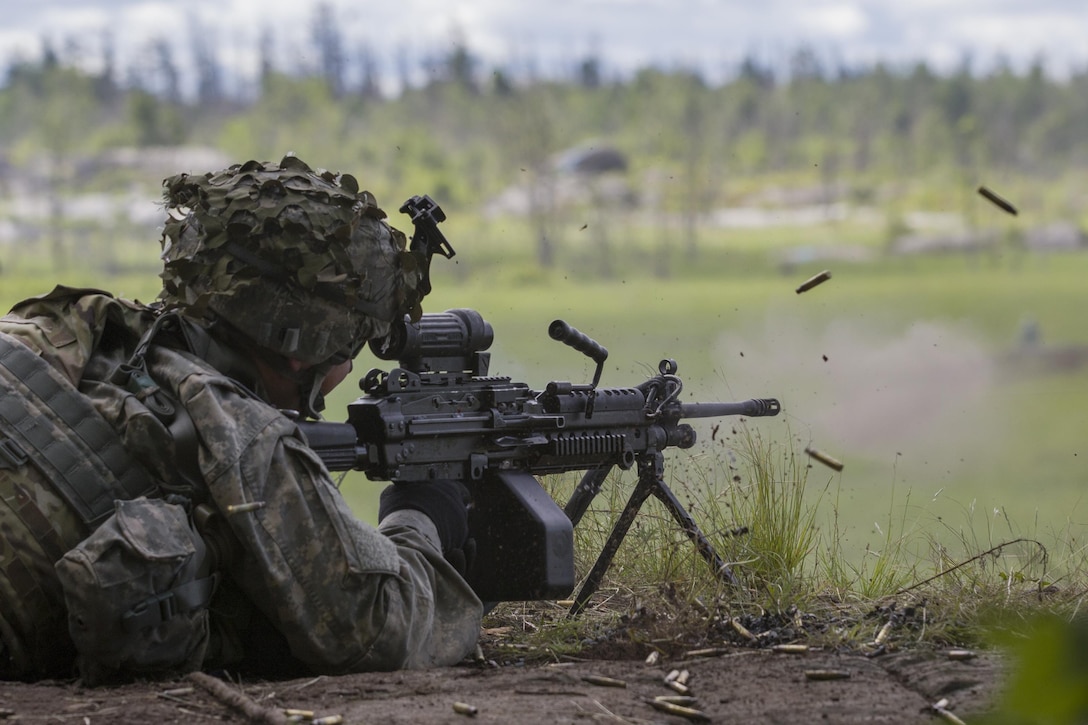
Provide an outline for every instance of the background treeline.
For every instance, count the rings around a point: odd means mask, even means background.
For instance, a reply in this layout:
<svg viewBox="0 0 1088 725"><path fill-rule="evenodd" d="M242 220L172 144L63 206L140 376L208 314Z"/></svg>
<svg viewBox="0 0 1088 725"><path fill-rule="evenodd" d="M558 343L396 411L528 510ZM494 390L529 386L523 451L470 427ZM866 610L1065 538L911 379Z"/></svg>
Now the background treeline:
<svg viewBox="0 0 1088 725"><path fill-rule="evenodd" d="M89 160L116 148L197 146L215 149L232 159L273 158L292 150L314 165L356 172L382 200L425 189L450 209L477 209L513 184L528 187L528 210L538 241L546 239L556 191L549 184L559 152L581 144L607 144L620 149L629 161L625 179L637 194L640 208L674 215L690 230L709 211L729 204L748 203L769 185L820 190L820 203L840 200L948 209L950 189L973 189L980 179L1023 179L1052 188L1088 164L1088 68L1058 79L1046 74L1044 58L1022 72L1006 65L975 73L968 59L953 73L938 74L926 65L843 67L806 46L769 61L753 56L741 61L725 81L713 83L691 68L646 67L623 78L610 70L607 58L591 52L545 74L530 59L487 67L466 43L454 39L441 53L414 56L393 52L396 63L379 64L375 47L354 45L340 32L332 9L320 5L314 14L309 52L281 49L270 32L259 38L259 76L244 82L230 76L211 34L191 26L187 64L176 61L176 47L164 40L150 42L132 67L118 68L109 41L92 60L77 44L47 45L40 59L11 61L0 94L0 143L3 179L21 178L54 198L76 191L122 189L145 179L112 167L107 174ZM1080 195L1067 193L1048 203L1054 214L1080 219ZM291 68L277 61L295 54L310 59ZM586 196L595 206L611 200L594 194ZM539 260L548 263L548 247L541 242Z"/></svg>

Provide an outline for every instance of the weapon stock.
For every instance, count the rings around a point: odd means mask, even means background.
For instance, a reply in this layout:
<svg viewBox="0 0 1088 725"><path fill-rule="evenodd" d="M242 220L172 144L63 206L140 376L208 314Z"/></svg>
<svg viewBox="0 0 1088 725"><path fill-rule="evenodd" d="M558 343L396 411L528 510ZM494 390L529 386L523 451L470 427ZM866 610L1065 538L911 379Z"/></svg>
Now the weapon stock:
<svg viewBox="0 0 1088 725"><path fill-rule="evenodd" d="M479 554L465 577L484 602L567 597L574 590L573 531L612 470L638 468L639 482L575 599L571 614L579 613L595 591L643 502L652 494L664 504L718 577L733 583L732 573L663 480L665 448L688 448L696 442L695 430L682 419L730 416L776 416L781 410L776 399L755 399L733 403L682 403L678 399L683 386L674 360L661 360L659 374L632 388L599 388L607 349L559 319L549 326L549 335L585 354L598 364L591 384L552 381L541 392L507 378L487 375L493 330L476 310L458 309L423 315L418 323L403 322L386 340L370 343L375 356L400 363L390 371L372 370L359 382L364 394L348 406L348 423L311 422L300 424L309 442L330 470L362 470L370 478L408 485L413 481L445 478L463 481L473 495L469 526ZM570 471L586 472L562 510L541 487L535 476Z"/></svg>

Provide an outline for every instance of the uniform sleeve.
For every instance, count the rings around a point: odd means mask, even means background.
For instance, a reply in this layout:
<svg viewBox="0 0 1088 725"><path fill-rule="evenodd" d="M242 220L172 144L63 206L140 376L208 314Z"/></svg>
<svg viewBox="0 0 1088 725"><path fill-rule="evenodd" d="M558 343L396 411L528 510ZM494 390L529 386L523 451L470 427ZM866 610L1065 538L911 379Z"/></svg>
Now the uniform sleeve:
<svg viewBox="0 0 1088 725"><path fill-rule="evenodd" d="M211 383L189 388L187 405L202 438L201 462L215 503L221 512L234 503L262 502L262 508L227 517L242 549L227 573L285 636L294 656L319 673L341 673L454 664L472 652L479 633L482 605L469 586L441 555L434 526L424 515L390 516L380 531L354 517L316 455L295 434L294 424L265 404L233 395Z"/></svg>

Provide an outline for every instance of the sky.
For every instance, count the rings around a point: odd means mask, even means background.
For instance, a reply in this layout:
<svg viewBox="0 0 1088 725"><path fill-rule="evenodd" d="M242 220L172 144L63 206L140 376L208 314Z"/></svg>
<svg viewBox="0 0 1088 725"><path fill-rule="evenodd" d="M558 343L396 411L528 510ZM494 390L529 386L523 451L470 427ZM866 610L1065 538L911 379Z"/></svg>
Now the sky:
<svg viewBox="0 0 1088 725"><path fill-rule="evenodd" d="M538 71L564 70L593 53L605 61L605 70L620 75L648 65L697 68L711 81L726 77L742 58L752 56L771 66L782 65L794 49L806 45L829 65L857 65L881 61L902 67L923 59L939 72L957 69L969 55L973 69L984 72L1002 59L1020 71L1041 57L1048 74L1058 77L1088 66L1088 3L1080 0L664 0L326 0L348 42L367 45L380 64L392 65L396 56L438 57L461 41L488 67L517 65L531 60ZM270 30L284 70L317 62L308 43L317 1L295 0L2 0L4 21L0 28L0 62L39 57L43 37L59 47L75 40L84 50L90 65L100 54L102 34L110 28L120 67L145 56L153 38L176 38L182 62L194 27L217 48L217 57L234 77L256 77L258 37Z"/></svg>

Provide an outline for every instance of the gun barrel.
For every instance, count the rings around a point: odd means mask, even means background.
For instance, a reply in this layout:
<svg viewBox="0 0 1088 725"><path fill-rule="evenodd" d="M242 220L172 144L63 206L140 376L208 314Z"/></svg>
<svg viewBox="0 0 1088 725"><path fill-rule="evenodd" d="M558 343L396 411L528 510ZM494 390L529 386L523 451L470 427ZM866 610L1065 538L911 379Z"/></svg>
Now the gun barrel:
<svg viewBox="0 0 1088 725"><path fill-rule="evenodd" d="M773 398L757 398L741 402L725 403L685 403L680 406L681 418L715 417L734 416L761 417L776 416L782 408L778 400Z"/></svg>

